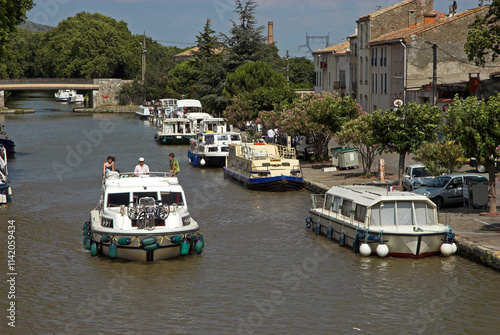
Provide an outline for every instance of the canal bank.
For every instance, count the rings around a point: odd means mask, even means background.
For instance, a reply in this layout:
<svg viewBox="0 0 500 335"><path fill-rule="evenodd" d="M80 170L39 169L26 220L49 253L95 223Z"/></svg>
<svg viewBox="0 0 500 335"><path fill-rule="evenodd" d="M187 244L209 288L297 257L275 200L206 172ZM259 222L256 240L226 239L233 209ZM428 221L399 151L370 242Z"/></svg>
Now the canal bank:
<svg viewBox="0 0 500 335"><path fill-rule="evenodd" d="M76 113L135 113L138 109L139 106L101 106L103 107L91 108L85 108L81 107L77 108L73 108L73 112Z"/></svg>
<svg viewBox="0 0 500 335"><path fill-rule="evenodd" d="M485 210L451 207L453 208L444 208L439 211L440 221L449 224L453 229L456 234L455 239L458 247L457 255L473 261L479 264L492 268L500 272L500 216L493 217L480 215ZM367 178L362 176L362 170L357 169L349 170L330 171L326 172L324 171L328 164L304 164L302 168L304 176L305 188L314 193L323 194L334 185L345 185L364 184L383 187L393 186L397 185L397 175L393 175L389 174L389 179L381 182L374 178ZM500 211L499 207L496 211Z"/></svg>

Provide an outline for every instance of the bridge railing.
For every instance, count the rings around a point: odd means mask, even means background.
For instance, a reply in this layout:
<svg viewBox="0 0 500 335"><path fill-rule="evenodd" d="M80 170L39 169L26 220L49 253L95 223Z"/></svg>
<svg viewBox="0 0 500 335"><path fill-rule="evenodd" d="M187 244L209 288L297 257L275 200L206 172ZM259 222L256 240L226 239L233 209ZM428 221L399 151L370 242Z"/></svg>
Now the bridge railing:
<svg viewBox="0 0 500 335"><path fill-rule="evenodd" d="M0 79L0 84L6 85L11 84L94 84L94 79L78 78L22 78L18 79Z"/></svg>

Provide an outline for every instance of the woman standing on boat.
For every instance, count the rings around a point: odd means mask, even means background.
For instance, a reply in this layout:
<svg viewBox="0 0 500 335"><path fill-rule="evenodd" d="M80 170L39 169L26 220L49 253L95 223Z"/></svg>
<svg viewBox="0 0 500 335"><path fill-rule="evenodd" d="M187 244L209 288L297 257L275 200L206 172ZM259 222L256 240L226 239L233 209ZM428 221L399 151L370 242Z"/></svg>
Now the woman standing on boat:
<svg viewBox="0 0 500 335"><path fill-rule="evenodd" d="M107 170L111 171L115 171L115 159L113 156L109 156L108 155L107 160L104 164L103 169L103 175L105 175L106 171Z"/></svg>

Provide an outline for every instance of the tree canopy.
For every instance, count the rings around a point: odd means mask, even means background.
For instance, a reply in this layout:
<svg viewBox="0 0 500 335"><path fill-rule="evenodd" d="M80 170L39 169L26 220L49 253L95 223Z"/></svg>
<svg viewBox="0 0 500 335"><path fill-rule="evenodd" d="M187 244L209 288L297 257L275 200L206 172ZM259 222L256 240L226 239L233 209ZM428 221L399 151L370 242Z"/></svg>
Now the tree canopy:
<svg viewBox="0 0 500 335"><path fill-rule="evenodd" d="M484 65L486 62L493 61L500 55L500 0L479 0L479 5L488 4L489 2L489 8L485 16L477 16L474 22L469 27L467 38L464 48L470 61L474 61L478 65Z"/></svg>
<svg viewBox="0 0 500 335"><path fill-rule="evenodd" d="M479 100L475 97L469 97L464 100L456 97L451 107L446 110L446 115L447 121L444 128L447 138L456 140L463 148L467 157L475 157L478 163L485 166L489 174L489 204L491 213L496 213L496 201L494 160L497 156L497 148L500 143L500 94L492 97L487 101L483 100Z"/></svg>
<svg viewBox="0 0 500 335"><path fill-rule="evenodd" d="M7 0L0 0L0 56L4 55L5 46L9 40L9 33L13 31L17 25L23 22L26 18L26 12L31 9L34 5L32 0L19 0L15 1Z"/></svg>
<svg viewBox="0 0 500 335"><path fill-rule="evenodd" d="M38 54L39 67L44 77L77 78L119 78L128 79L133 78L140 68L140 60L141 48L137 41L131 34L124 21L118 21L98 13L93 14L82 12L74 16L61 21L58 26L47 32L44 36L43 42Z"/></svg>

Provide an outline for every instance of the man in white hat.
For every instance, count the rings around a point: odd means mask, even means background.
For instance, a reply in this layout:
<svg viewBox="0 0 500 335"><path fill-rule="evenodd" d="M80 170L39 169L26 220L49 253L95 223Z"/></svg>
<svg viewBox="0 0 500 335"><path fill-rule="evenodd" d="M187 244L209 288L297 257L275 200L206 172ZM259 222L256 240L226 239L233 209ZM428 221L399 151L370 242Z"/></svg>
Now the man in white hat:
<svg viewBox="0 0 500 335"><path fill-rule="evenodd" d="M144 174L149 174L149 167L143 162L145 161L143 157L140 157L139 159L139 163L135 168L134 172L135 176L141 175Z"/></svg>

